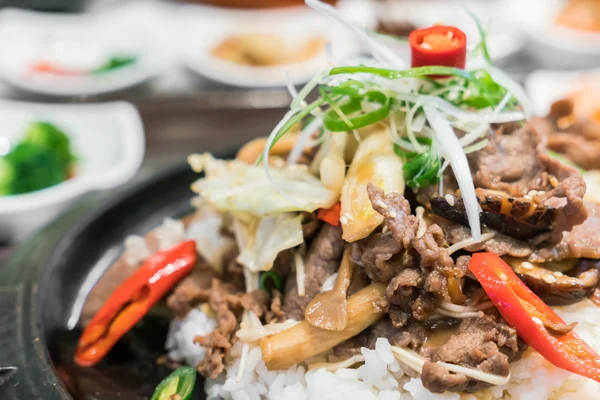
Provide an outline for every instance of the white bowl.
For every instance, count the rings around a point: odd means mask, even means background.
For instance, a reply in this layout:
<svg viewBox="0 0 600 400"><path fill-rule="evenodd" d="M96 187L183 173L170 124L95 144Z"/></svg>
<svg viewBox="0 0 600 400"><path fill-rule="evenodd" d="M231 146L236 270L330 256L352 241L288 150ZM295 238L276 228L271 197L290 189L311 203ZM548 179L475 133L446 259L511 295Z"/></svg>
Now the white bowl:
<svg viewBox="0 0 600 400"><path fill-rule="evenodd" d="M53 105L7 101L0 101L0 139L4 138L13 144L18 142L24 133L26 127L31 121L42 120L52 122L65 131L71 139L73 150L78 159L76 176L70 180L49 188L27 194L11 196L0 196L0 236L18 241L22 240L28 234L44 225L81 195L94 190L101 190L113 188L126 182L132 178L140 167L143 158L145 145L144 131L141 119L135 107L125 102L77 105Z"/></svg>
<svg viewBox="0 0 600 400"><path fill-rule="evenodd" d="M136 5L115 10L84 14L56 14L10 9L0 10L0 78L14 86L28 91L58 96L88 95L106 93L124 89L144 82L157 75L165 66L170 58L167 51L168 35L160 33L159 9ZM93 69L106 60L109 56L118 54L131 54L138 58L134 64L104 74L77 76L61 76L31 72L29 67L38 60L50 61L65 67L75 69ZM158 26L153 32L152 26Z"/></svg>
<svg viewBox="0 0 600 400"><path fill-rule="evenodd" d="M600 66L600 33L586 32L559 26L554 22L564 3L562 0L505 0L506 6L515 19L524 29L528 37L527 50L546 67L563 68L594 68Z"/></svg>
<svg viewBox="0 0 600 400"><path fill-rule="evenodd" d="M532 101L535 113L540 116L544 116L548 114L552 103L563 98L576 91L593 85L600 86L600 69L596 70L564 71L540 70L529 75L525 82L525 87Z"/></svg>
<svg viewBox="0 0 600 400"><path fill-rule="evenodd" d="M210 53L213 48L230 35L248 33L276 33L291 43L302 43L313 35L317 35L332 43L335 57L345 57L351 52L353 47L339 37L335 28L328 19L309 9L295 8L280 10L228 10L205 6L189 6L181 8L181 18L183 31L180 52L183 63L194 72L215 81L229 85L243 87L282 87L287 85L286 72L291 83L297 85L307 82L328 65L327 55L324 50L313 58L300 63L278 66L262 67L241 65L219 59Z"/></svg>

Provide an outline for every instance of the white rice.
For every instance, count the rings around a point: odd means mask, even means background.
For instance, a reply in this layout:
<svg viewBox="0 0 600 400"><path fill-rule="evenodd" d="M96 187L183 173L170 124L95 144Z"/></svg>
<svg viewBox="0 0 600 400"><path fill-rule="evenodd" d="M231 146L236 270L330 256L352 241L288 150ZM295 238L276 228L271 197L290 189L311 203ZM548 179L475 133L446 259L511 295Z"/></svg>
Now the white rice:
<svg viewBox="0 0 600 400"><path fill-rule="evenodd" d="M201 335L206 335L216 328L217 324L216 320L207 316L206 314L196 309L192 309L183 320L175 319L171 321L165 346L171 359L178 362L183 362L188 365L195 367L204 357L206 350L201 346L194 343L194 337Z"/></svg>
<svg viewBox="0 0 600 400"><path fill-rule="evenodd" d="M343 368L331 373L323 368L307 371L307 365L297 365L285 371L269 371L262 360L260 347L252 345L238 382L236 378L240 366L241 342L232 348L227 372L215 380L206 380L207 399L242 400L309 400L477 400L481 399L574 400L599 399L600 383L565 371L553 366L530 348L520 360L511 364L511 382L504 386L496 386L475 395L451 393L435 394L424 388L420 379L406 375L402 366L394 357L387 339L379 338L375 350L361 349L366 362L358 368ZM192 344L193 336L206 333L215 326L215 321L195 309L184 323L171 328L185 332L180 334L171 332L170 338L176 337L177 341L170 340L170 351L193 366L204 351ZM591 346L600 352L600 308L588 300L574 305L555 309L566 322L580 322L574 330Z"/></svg>

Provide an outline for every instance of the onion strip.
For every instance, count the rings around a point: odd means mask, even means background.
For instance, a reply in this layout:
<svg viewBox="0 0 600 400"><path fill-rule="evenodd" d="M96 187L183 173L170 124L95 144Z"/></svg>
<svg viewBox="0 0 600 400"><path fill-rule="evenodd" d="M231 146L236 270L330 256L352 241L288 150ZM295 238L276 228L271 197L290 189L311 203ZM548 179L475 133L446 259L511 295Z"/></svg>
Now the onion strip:
<svg viewBox="0 0 600 400"><path fill-rule="evenodd" d="M477 199L470 169L467 158L461 145L453 130L448 122L440 112L431 106L424 106L424 111L429 123L433 129L435 136L442 147L445 158L449 161L452 168L460 189L472 235L474 240L481 240L481 229L479 217L480 208Z"/></svg>

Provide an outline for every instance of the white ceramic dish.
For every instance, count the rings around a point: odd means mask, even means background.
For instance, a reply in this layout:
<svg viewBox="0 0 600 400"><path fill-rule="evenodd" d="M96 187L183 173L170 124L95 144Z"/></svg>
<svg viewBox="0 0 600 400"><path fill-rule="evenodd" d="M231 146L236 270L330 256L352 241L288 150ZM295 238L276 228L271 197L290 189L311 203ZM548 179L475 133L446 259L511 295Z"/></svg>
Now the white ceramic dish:
<svg viewBox="0 0 600 400"><path fill-rule="evenodd" d="M43 120L54 123L66 132L71 139L73 150L78 159L76 176L65 182L49 188L28 194L12 196L0 196L0 236L18 241L52 219L79 196L91 191L109 189L122 184L131 179L140 167L143 158L145 146L144 131L141 119L135 107L127 103L121 102L79 105L53 105L5 101L0 101L0 138L14 144L21 138L27 125L32 121Z"/></svg>
<svg viewBox="0 0 600 400"><path fill-rule="evenodd" d="M470 49L480 41L480 35L475 20L467 13L467 9L478 17L487 33L487 44L492 60L498 61L506 58L518 51L524 45L523 34L513 25L511 16L506 14L500 6L499 1L487 1L467 0L463 1L447 0L408 0L404 1L392 1L375 3L373 20L377 21L377 17L384 18L389 15L412 24L419 28L428 27L439 23L458 27L465 32ZM410 53L408 44L394 46L405 58L409 59Z"/></svg>
<svg viewBox="0 0 600 400"><path fill-rule="evenodd" d="M528 51L546 67L565 68L594 68L600 66L600 33L595 33L580 31L560 26L554 23L556 18L564 4L564 0L505 0L505 8L507 12L514 16L514 20L525 30L528 38Z"/></svg>
<svg viewBox="0 0 600 400"><path fill-rule="evenodd" d="M328 61L325 49L313 58L300 63L269 67L257 67L241 65L219 59L211 54L211 50L231 34L258 33L277 34L292 46L303 43L315 36L322 37L333 44L334 57L341 58L351 53L353 46L340 40L336 27L326 18L309 9L299 8L276 10L242 11L221 9L203 6L189 6L183 8L181 12L184 29L181 52L184 64L191 70L200 75L215 81L234 86L247 87L279 87L287 85L286 72L293 84L298 85L306 82L327 65Z"/></svg>
<svg viewBox="0 0 600 400"><path fill-rule="evenodd" d="M594 85L600 87L600 69L596 70L580 71L561 71L543 70L537 71L529 75L525 82L525 87L532 101L535 113L540 116L547 115L553 102L559 100L572 93L580 89Z"/></svg>
<svg viewBox="0 0 600 400"><path fill-rule="evenodd" d="M158 74L170 59L167 49L168 38L162 33L158 21L160 8L138 5L107 11L85 14L56 14L10 9L0 10L0 78L14 86L28 91L59 96L88 95L106 93L121 90L144 82ZM100 65L113 55L131 55L137 57L137 61L131 65L98 75L62 76L32 72L31 67L34 63L43 60L68 69L92 69ZM153 25L160 28L152 30Z"/></svg>

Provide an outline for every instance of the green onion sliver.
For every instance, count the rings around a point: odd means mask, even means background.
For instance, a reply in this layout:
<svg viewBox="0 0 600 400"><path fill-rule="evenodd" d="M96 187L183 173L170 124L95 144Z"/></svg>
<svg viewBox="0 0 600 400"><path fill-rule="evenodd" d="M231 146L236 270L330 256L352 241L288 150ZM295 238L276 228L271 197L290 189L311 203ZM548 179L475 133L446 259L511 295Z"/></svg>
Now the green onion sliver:
<svg viewBox="0 0 600 400"><path fill-rule="evenodd" d="M279 292L283 292L283 283L282 279L276 272L272 271L264 271L259 274L259 288L265 291L271 295L272 293L272 289L269 289L268 281L270 280L272 284Z"/></svg>
<svg viewBox="0 0 600 400"><path fill-rule="evenodd" d="M194 389L195 385L197 372L194 368L188 367L182 367L175 370L158 385L151 399L152 400L170 400L177 394L181 400L189 400Z"/></svg>
<svg viewBox="0 0 600 400"><path fill-rule="evenodd" d="M354 117L349 117L346 122L340 117L336 111L331 109L327 111L323 117L324 126L330 131L335 132L345 132L371 125L384 119L389 115L391 104L391 99L379 91L370 91L365 94L364 99L380 105L380 107L374 110ZM346 116L361 110L362 108L360 99L356 98L352 98L346 103L338 108Z"/></svg>
<svg viewBox="0 0 600 400"><path fill-rule="evenodd" d="M403 78L420 78L433 75L448 76L456 76L466 79L479 89L483 90L485 89L473 74L463 69L443 66L431 66L417 67L404 70L397 70L372 67L358 66L348 66L344 67L338 67L334 68L330 71L330 75L364 73L376 75L391 80Z"/></svg>

